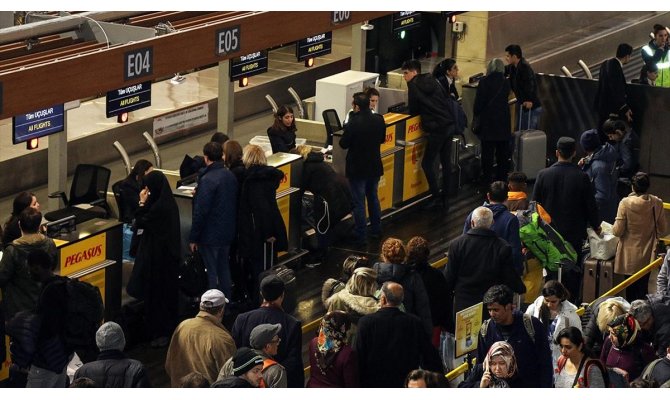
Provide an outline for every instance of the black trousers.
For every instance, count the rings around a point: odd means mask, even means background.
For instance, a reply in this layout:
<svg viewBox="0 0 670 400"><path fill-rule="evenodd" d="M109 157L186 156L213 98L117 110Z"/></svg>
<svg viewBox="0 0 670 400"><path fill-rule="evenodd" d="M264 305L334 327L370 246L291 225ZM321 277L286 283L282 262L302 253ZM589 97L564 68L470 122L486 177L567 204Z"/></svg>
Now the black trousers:
<svg viewBox="0 0 670 400"><path fill-rule="evenodd" d="M434 199L441 199L446 200L449 190L451 170L451 158L452 136L443 134L439 134L429 133L427 142L423 158L421 165L424 171L432 195ZM438 182L439 167L435 164L438 157L442 170L442 195L440 195L440 190Z"/></svg>
<svg viewBox="0 0 670 400"><path fill-rule="evenodd" d="M509 143L508 139L503 141L481 141L482 150L481 159L483 176L486 182L489 183L500 180L503 181L507 181L507 174L510 168L509 161L511 157ZM497 167L497 171L494 172L494 154Z"/></svg>

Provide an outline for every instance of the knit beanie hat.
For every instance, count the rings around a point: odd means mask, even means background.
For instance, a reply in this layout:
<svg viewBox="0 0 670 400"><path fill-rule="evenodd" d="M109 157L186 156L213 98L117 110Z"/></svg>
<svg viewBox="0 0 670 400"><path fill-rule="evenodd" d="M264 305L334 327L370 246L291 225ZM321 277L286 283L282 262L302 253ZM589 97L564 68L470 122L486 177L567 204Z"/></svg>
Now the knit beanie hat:
<svg viewBox="0 0 670 400"><path fill-rule="evenodd" d="M235 355L233 358L233 374L236 376L240 376L244 374L254 368L255 366L263 364L263 358L251 349L247 347L242 347L237 350Z"/></svg>
<svg viewBox="0 0 670 400"><path fill-rule="evenodd" d="M123 351L125 347L126 343L125 337L122 328L117 323L109 321L103 324L96 332L96 344L100 351L113 350Z"/></svg>
<svg viewBox="0 0 670 400"><path fill-rule="evenodd" d="M601 144L599 136L598 131L593 129L583 132L580 138L580 143L585 152L591 152L596 150Z"/></svg>

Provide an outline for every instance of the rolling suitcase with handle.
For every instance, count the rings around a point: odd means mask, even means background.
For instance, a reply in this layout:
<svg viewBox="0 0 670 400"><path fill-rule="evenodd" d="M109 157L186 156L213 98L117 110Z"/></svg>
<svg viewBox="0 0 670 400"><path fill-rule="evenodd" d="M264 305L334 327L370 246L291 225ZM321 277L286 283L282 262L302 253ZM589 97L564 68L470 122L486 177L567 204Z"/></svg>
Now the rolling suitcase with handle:
<svg viewBox="0 0 670 400"><path fill-rule="evenodd" d="M524 172L529 180L534 180L537 176L540 170L546 167L546 135L544 131L536 130L519 130L514 133L514 146L513 159L516 171ZM521 117L523 114L523 108L521 108L519 118L519 126L521 126ZM531 111L528 112L529 125L530 127Z"/></svg>
<svg viewBox="0 0 670 400"><path fill-rule="evenodd" d="M593 301L599 296L598 283L600 277L599 260L592 258L585 258L583 262L583 278L582 301L590 304Z"/></svg>
<svg viewBox="0 0 670 400"><path fill-rule="evenodd" d="M598 297L600 296L614 287L614 258L609 260L599 260L599 274Z"/></svg>

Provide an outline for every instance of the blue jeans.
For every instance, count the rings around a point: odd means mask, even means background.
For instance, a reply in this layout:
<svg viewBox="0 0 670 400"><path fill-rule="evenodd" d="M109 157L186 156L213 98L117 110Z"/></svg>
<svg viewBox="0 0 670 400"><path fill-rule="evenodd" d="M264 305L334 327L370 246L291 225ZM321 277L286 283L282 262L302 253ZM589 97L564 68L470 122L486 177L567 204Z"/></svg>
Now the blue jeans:
<svg viewBox="0 0 670 400"><path fill-rule="evenodd" d="M228 299L232 297L232 283L229 262L229 255L230 245L220 246L198 245L198 250L201 255L207 271L210 289L218 289L222 291Z"/></svg>
<svg viewBox="0 0 670 400"><path fill-rule="evenodd" d="M543 107L538 107L534 109L528 110L524 108L519 104L516 109L520 116L520 124L517 130L538 129L539 123L539 119L543 111ZM529 123L529 118L528 114L530 111L530 126Z"/></svg>
<svg viewBox="0 0 670 400"><path fill-rule="evenodd" d="M371 231L376 234L381 233L381 209L378 197L378 189L379 177L374 178L360 179L348 178L351 189L354 206L353 213L355 225L354 231L357 240L364 240L366 236L366 227L365 204L367 198L368 213L370 218Z"/></svg>

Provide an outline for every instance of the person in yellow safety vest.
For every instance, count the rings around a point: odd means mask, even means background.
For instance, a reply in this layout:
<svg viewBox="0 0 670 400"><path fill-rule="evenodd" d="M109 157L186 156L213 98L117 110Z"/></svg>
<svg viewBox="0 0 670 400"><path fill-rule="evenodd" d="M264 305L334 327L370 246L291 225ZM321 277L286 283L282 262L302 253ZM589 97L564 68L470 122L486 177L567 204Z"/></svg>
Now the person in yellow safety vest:
<svg viewBox="0 0 670 400"><path fill-rule="evenodd" d="M642 47L641 54L646 66L656 65L658 72L658 76L655 82L655 86L666 87L670 87L670 58L668 51L670 44L668 43L669 33L667 28L659 24L655 24L653 28L654 38L646 45Z"/></svg>
<svg viewBox="0 0 670 400"><path fill-rule="evenodd" d="M285 368L274 359L277 354L281 340L278 335L282 327L281 324L260 324L253 329L250 334L250 344L256 353L263 357L262 378L259 387L266 388L287 388L287 378Z"/></svg>

